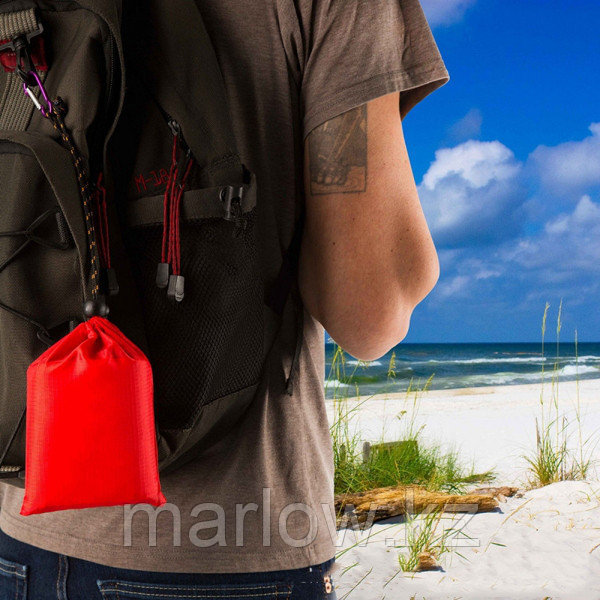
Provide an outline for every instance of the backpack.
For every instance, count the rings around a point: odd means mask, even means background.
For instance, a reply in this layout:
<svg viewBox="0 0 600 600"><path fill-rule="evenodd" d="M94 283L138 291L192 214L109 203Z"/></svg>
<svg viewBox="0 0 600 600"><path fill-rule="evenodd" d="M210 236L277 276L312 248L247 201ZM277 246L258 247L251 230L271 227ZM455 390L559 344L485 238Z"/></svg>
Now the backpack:
<svg viewBox="0 0 600 600"><path fill-rule="evenodd" d="M195 457L231 430L251 403L260 384L268 349L264 325L266 303L280 316L295 283L293 249L286 255L280 276L266 289L261 273L257 245L257 178L242 164L233 133L222 74L198 7L191 0L178 0L123 3L117 0L0 0L0 60L2 64L0 108L0 384L0 478L23 487L25 443L26 375L28 366L50 346L92 315L108 316L149 358L154 377L154 406L160 471L169 472ZM72 148L49 124L42 113L57 96L65 102L64 124L71 134ZM73 163L84 169L96 244L91 245L82 202L82 179ZM293 375L301 341L299 332L286 390L292 394ZM36 72L24 88L23 73Z"/></svg>

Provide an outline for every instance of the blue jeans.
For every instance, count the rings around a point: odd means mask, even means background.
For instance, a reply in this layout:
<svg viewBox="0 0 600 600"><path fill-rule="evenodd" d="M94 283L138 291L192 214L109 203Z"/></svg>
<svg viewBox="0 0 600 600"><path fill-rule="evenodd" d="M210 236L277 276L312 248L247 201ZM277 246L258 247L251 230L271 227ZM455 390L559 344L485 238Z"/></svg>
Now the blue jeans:
<svg viewBox="0 0 600 600"><path fill-rule="evenodd" d="M190 600L195 599L214 600L223 599L246 600L337 600L331 581L330 571L334 560L309 568L263 573L233 574L197 574L161 573L113 568L47 551L20 542L0 531L0 600Z"/></svg>

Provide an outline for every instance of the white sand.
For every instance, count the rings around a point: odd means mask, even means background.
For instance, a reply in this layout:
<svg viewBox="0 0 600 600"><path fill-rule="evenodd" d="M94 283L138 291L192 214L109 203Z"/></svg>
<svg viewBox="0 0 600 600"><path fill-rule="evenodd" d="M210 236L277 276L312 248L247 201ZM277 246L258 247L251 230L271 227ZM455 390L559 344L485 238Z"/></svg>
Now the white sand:
<svg viewBox="0 0 600 600"><path fill-rule="evenodd" d="M399 599L432 600L545 600L600 600L600 547L593 549L600 541L600 479L596 468L586 482L563 482L523 492L523 496L508 499L497 512L466 517L459 524L458 515L446 519L446 528L460 528L475 544L455 538L456 550L441 557L443 571L406 575L399 572L398 557L404 539L406 525L398 522L377 524L360 536L370 535L369 543L348 550L337 559L340 567L337 577L338 597L356 600ZM496 485L516 484L525 486L528 478L524 455L535 448L535 417L540 415L540 385L530 385L427 392L420 400L417 423L425 424L424 437L458 449L467 462L473 461L478 472L493 468L498 474ZM354 424L364 440L401 439L406 426L395 416L410 407L404 395L376 397L361 404ZM592 436L596 442L600 433L600 380L587 380L579 383L579 396L584 438ZM559 389L560 412L573 421L577 402L576 383L561 383ZM350 531L340 538L340 552L356 543L358 534ZM589 446L593 459L600 460L600 445ZM547 383L544 392L546 404L552 400L551 388ZM573 444L579 434L574 424L571 430ZM333 407L329 405L329 415L333 417Z"/></svg>
<svg viewBox="0 0 600 600"><path fill-rule="evenodd" d="M535 418L541 416L540 399L541 384L529 385L503 386L429 391L420 396L416 419L417 425L424 426L423 439L439 442L443 447L458 449L467 464L473 462L478 473L494 468L502 485L526 481L526 465L521 456L535 449ZM371 441L402 439L407 417L397 418L404 411L412 412L413 395L408 398L405 394L391 394L386 397L377 395L369 399L352 399L347 402L350 409L360 404L360 408L352 419L352 426L360 432L361 439ZM579 382L579 398L583 437L597 435L600 443L600 379ZM577 386L575 382L561 382L558 387L559 411L574 423L577 400ZM553 392L549 380L543 387L546 416L551 410ZM333 403L328 401L328 413L331 421L333 417ZM572 436L579 436L575 423L571 429Z"/></svg>

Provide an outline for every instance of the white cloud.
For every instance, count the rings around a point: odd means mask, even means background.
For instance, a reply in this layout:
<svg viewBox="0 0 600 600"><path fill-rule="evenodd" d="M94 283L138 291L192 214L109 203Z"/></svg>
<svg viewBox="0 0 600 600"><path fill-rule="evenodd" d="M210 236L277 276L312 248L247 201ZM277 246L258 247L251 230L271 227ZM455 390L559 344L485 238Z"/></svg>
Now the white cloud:
<svg viewBox="0 0 600 600"><path fill-rule="evenodd" d="M473 138L478 138L481 134L481 129L483 121L483 117L481 111L477 108L473 108L468 111L466 115L460 119L450 127L449 132L450 138L455 141L462 141Z"/></svg>
<svg viewBox="0 0 600 600"><path fill-rule="evenodd" d="M524 307L535 301L541 302L551 298L562 298L570 305L575 305L583 301L582 295L589 299L600 296L600 203L592 200L590 196L584 194L569 213L562 214L548 221L544 227L535 234L511 240L486 248L464 248L452 254L451 260L445 260L445 254L441 253L442 278L433 293L434 300L444 301L452 299L460 301L476 299L484 303L503 301L511 303L516 307Z"/></svg>
<svg viewBox="0 0 600 600"><path fill-rule="evenodd" d="M439 284L436 288L436 296L443 299L451 297L463 295L467 288L470 282L470 278L465 275L458 275L447 281L445 281Z"/></svg>
<svg viewBox="0 0 600 600"><path fill-rule="evenodd" d="M442 275L442 279L434 291L434 300L446 300L452 298L471 298L484 288L488 287L505 274L505 266L495 259L493 252L469 249L463 250L440 251L439 255ZM451 255L447 256L449 251Z"/></svg>
<svg viewBox="0 0 600 600"><path fill-rule="evenodd" d="M476 188L482 188L493 180L505 180L515 176L520 166L515 163L513 152L499 141L485 142L471 140L453 148L440 149L436 153L436 159L423 178L423 184L431 190L449 175L457 174L470 186Z"/></svg>
<svg viewBox="0 0 600 600"><path fill-rule="evenodd" d="M478 244L507 235L507 226L514 217L512 213L523 201L519 189L519 178L521 166L510 149L497 141L485 142L471 140L452 148L439 149L434 160L419 186L419 195L435 241L442 246L456 246ZM496 227L499 218L503 219L502 228ZM515 229L513 235L519 232Z"/></svg>
<svg viewBox="0 0 600 600"><path fill-rule="evenodd" d="M441 280L432 295L433 302L472 302L510 306L529 311L533 304L553 298L564 298L571 306L600 296L600 202L598 195L600 184L600 122L590 125L590 135L581 141L569 142L552 147L539 146L523 164L517 160L513 152L499 141L486 142L470 140L454 147L439 149L419 186L419 195L435 241L438 246L442 273Z"/></svg>
<svg viewBox="0 0 600 600"><path fill-rule="evenodd" d="M593 201L589 195L583 195L570 212L559 215L548 221L537 233L502 242L485 248L470 248L440 253L442 278L433 295L434 301L477 299L486 303L502 300L518 305L526 305L533 300L540 301L550 298L563 298L573 305L581 301L582 293L588 298L600 296L600 203Z"/></svg>
<svg viewBox="0 0 600 600"><path fill-rule="evenodd" d="M540 280L551 282L562 282L586 274L597 277L600 272L600 204L593 202L588 195L583 195L571 213L561 215L548 222L538 235L521 241L513 247L506 248L503 253L504 258L517 264L521 270L536 271Z"/></svg>
<svg viewBox="0 0 600 600"><path fill-rule="evenodd" d="M551 147L541 145L535 149L530 158L533 167L544 186L549 189L555 189L559 192L575 188L580 190L588 186L600 185L600 123L592 123L589 127L591 135L580 141L571 141Z"/></svg>
<svg viewBox="0 0 600 600"><path fill-rule="evenodd" d="M592 201L588 194L581 198L572 214L568 215L562 215L546 224L545 231L551 235L567 235L571 232L583 227L584 229L593 228L600 223L600 206ZM600 238L597 245L600 247Z"/></svg>
<svg viewBox="0 0 600 600"><path fill-rule="evenodd" d="M483 280L500 277L502 275L502 271L498 269L483 268L474 275L475 280Z"/></svg>
<svg viewBox="0 0 600 600"><path fill-rule="evenodd" d="M446 25L454 23L460 20L468 8L475 3L475 0L421 0L421 3L429 22L432 27L439 25Z"/></svg>

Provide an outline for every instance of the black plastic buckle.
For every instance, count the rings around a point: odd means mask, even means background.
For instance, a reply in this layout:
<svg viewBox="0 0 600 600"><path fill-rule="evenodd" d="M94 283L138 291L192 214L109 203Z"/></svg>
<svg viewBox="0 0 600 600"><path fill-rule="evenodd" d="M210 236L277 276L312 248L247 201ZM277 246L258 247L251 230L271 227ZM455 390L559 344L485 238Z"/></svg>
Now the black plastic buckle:
<svg viewBox="0 0 600 600"><path fill-rule="evenodd" d="M31 41L42 34L44 30L43 26L40 22L37 29L31 32L19 35L0 46L0 53L8 50L14 52L16 56L16 68L15 70L27 85L32 86L36 85L35 80L29 76L29 73L35 69L31 56Z"/></svg>
<svg viewBox="0 0 600 600"><path fill-rule="evenodd" d="M225 220L230 221L238 221L241 215L241 204L245 190L243 186L227 186L221 190L221 199L224 203L225 215Z"/></svg>

